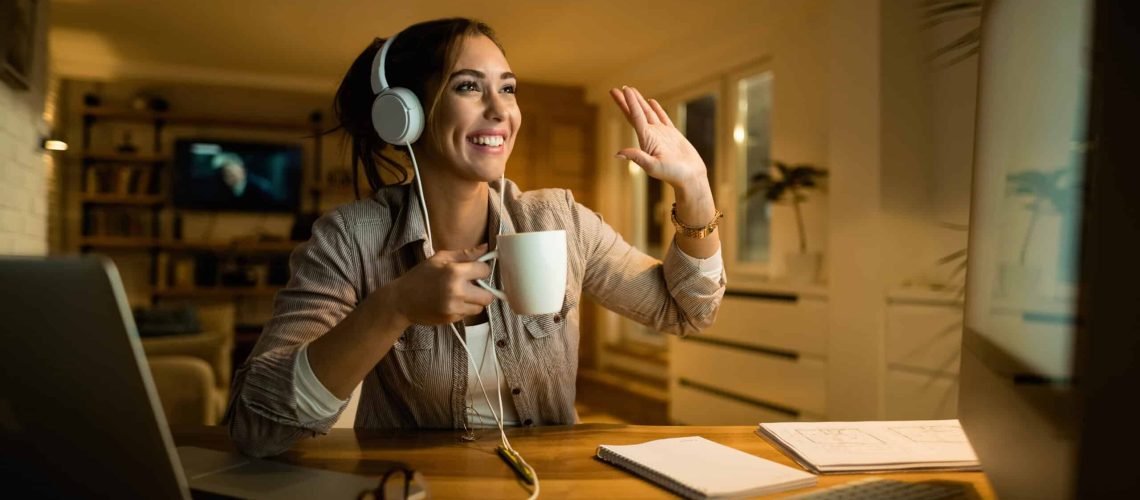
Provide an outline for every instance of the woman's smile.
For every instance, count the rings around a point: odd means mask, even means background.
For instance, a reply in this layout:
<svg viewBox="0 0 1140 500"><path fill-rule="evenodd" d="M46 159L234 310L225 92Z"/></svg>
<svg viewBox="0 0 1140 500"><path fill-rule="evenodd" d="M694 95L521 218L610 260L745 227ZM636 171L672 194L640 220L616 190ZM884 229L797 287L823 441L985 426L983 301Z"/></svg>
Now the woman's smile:
<svg viewBox="0 0 1140 500"><path fill-rule="evenodd" d="M505 146L509 134L507 131L497 130L479 130L467 136L468 145L476 152L487 154L503 154L506 150Z"/></svg>

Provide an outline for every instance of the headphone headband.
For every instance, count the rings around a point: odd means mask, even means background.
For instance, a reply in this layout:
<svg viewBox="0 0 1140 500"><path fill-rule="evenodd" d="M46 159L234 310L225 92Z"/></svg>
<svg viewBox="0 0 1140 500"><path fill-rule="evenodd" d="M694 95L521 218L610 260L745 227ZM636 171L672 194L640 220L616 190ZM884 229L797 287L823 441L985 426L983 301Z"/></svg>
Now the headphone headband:
<svg viewBox="0 0 1140 500"><path fill-rule="evenodd" d="M372 66L371 79L371 87L373 94L377 94L389 88L385 73L385 66L387 53L393 42L396 38L398 34L390 36L385 42L380 50L374 58Z"/></svg>

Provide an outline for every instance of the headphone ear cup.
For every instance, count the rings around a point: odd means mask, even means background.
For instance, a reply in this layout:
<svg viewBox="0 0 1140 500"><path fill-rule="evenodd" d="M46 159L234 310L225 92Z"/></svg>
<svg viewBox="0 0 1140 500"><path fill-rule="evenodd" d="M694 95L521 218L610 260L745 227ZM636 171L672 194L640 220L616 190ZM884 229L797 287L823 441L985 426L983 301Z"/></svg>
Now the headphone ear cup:
<svg viewBox="0 0 1140 500"><path fill-rule="evenodd" d="M421 104L413 92L407 89L398 87L384 90L375 98L372 108L372 122L379 137L389 144L400 145L414 143L421 135L424 125L424 116Z"/></svg>

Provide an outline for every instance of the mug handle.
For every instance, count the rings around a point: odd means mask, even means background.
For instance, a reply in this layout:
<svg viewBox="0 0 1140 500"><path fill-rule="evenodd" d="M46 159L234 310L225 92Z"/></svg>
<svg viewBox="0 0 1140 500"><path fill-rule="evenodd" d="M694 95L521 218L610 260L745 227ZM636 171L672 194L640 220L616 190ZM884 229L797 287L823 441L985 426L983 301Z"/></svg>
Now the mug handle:
<svg viewBox="0 0 1140 500"><path fill-rule="evenodd" d="M500 300L507 301L507 297L505 293L495 288L485 281L486 280L476 279L475 283L489 292ZM485 254L477 259L478 262L485 262L498 257L498 251L494 250Z"/></svg>

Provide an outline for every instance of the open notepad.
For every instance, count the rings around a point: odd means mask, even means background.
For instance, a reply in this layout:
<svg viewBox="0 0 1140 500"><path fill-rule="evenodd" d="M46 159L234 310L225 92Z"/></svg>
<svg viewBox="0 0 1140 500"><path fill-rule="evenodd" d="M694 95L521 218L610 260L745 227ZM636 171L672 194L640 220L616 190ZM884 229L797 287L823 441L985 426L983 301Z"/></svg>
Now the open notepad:
<svg viewBox="0 0 1140 500"><path fill-rule="evenodd" d="M628 470L674 493L687 498L733 498L763 495L816 484L816 477L806 472L770 461L697 436L656 440L634 445L599 445L596 454L597 458Z"/></svg>
<svg viewBox="0 0 1140 500"><path fill-rule="evenodd" d="M767 438L807 469L817 473L875 472L914 470L980 470L980 464L958 420L924 420L914 421L822 422L760 423L757 433Z"/></svg>

